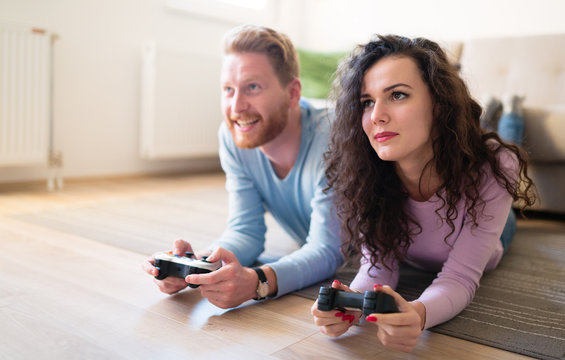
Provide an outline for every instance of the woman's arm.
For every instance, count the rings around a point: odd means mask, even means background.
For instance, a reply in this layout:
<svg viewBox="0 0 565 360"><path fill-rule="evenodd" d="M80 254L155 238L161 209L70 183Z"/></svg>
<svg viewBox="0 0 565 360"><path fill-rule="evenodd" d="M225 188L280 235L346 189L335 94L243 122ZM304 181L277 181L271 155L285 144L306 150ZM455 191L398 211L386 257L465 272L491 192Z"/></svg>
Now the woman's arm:
<svg viewBox="0 0 565 360"><path fill-rule="evenodd" d="M459 208L459 214L463 217L460 229L456 229L457 237L450 252L437 277L418 299L426 307L426 317L425 328L429 328L452 318L464 309L472 300L479 285L479 281L485 270L496 266L502 257L502 246L500 240L501 235L511 209L512 197L496 180L494 176L490 175L483 183L480 189L480 194L485 203L483 209L478 205L479 214L477 220L478 226L474 227L470 222L464 207ZM506 153L502 153L499 157L501 165L509 171L516 168L515 159ZM489 170L486 174L492 174Z"/></svg>

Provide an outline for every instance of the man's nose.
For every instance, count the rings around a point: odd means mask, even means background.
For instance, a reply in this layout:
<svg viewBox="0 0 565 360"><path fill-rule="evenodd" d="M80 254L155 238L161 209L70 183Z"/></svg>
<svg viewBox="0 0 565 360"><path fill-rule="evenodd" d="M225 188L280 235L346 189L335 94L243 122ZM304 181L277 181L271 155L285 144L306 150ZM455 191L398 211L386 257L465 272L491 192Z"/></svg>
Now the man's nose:
<svg viewBox="0 0 565 360"><path fill-rule="evenodd" d="M242 93L238 91L236 91L232 99L232 105L231 103L232 112L236 114L239 114L244 112L248 109L249 105L246 96Z"/></svg>

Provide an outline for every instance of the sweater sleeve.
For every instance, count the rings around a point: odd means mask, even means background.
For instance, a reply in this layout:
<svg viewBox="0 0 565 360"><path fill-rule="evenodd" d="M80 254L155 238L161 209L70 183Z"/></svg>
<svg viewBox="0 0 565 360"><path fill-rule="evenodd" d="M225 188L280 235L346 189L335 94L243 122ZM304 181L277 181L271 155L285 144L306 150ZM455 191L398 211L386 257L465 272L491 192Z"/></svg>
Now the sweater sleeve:
<svg viewBox="0 0 565 360"><path fill-rule="evenodd" d="M396 288L399 278L399 265L397 261L389 261L386 266L381 264L378 268L370 265L370 255L365 248L363 248L359 271L349 286L351 289L363 292L368 290L372 291L375 284L383 285L387 285L394 289Z"/></svg>
<svg viewBox="0 0 565 360"><path fill-rule="evenodd" d="M333 200L332 192L328 193L324 192L326 181L322 170L317 180L315 194L311 201L311 215L308 234L303 247L268 265L275 271L277 276L278 296L303 288L325 279L334 274L343 261L340 251L339 225L333 212Z"/></svg>
<svg viewBox="0 0 565 360"><path fill-rule="evenodd" d="M221 164L226 176L226 187L229 199L229 212L227 226L221 237L214 242L213 246L222 247L233 252L243 266L251 266L264 250L266 227L264 218L265 212L261 197L252 180L245 173L242 161L238 158L238 154L235 150L235 146L231 140L231 136L223 123L219 131L220 155Z"/></svg>
<svg viewBox="0 0 565 360"><path fill-rule="evenodd" d="M287 181L290 187L284 188L283 197L272 193L262 193L258 190L256 182L262 182L253 177L253 171L263 173L257 169L250 167L248 158L240 159L250 154L236 149L226 128L222 125L220 132L220 159L226 175L226 186L229 196L229 215L227 227L220 239L215 242L213 246L220 246L233 252L243 266L251 266L265 249L265 241L266 227L264 217L266 210L266 204L277 204L278 214L283 217L277 220L281 225L301 227L303 223L295 221L298 214L309 214L306 229L296 229L298 234L303 237L297 241L302 247L268 264L274 271L277 277L277 297L323 280L332 275L343 261L340 250L339 225L334 214L332 192L324 192L327 185L322 154L326 147L326 142L324 138L313 144L309 152L308 161L300 167L299 173L303 175L295 177L301 181ZM304 196L304 186L309 187ZM299 199L306 199L303 204Z"/></svg>
<svg viewBox="0 0 565 360"><path fill-rule="evenodd" d="M464 309L472 300L479 285L480 280L486 267L493 259L493 254L497 254L496 264L502 255L500 248L500 237L507 219L511 206L512 198L505 188L498 183L494 176L487 176L480 190L482 198L485 202L484 209L479 208L478 224L475 228L466 217L466 211L462 227L445 262L433 283L426 289L417 300L423 303L426 308L426 329L451 319ZM507 153L502 153L499 159L502 166L507 171L515 171L517 167L517 161Z"/></svg>

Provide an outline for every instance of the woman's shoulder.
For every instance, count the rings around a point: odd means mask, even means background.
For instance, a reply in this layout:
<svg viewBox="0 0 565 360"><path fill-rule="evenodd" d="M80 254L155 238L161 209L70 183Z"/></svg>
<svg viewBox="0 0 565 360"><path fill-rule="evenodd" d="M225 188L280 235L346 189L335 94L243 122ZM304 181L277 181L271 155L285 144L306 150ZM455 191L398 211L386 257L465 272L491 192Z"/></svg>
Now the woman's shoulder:
<svg viewBox="0 0 565 360"><path fill-rule="evenodd" d="M504 169L510 170L514 170L518 168L518 159L517 154L510 149L502 145L501 143L494 139L490 139L487 141L487 145L492 152L493 150L498 161L499 166Z"/></svg>

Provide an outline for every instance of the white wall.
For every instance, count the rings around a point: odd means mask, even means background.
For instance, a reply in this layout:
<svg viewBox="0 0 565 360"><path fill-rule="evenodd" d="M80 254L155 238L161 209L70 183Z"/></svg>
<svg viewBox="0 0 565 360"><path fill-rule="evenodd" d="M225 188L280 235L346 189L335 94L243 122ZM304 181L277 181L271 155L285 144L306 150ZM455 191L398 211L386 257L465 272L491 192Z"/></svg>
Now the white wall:
<svg viewBox="0 0 565 360"><path fill-rule="evenodd" d="M223 33L236 24L209 18L178 13L165 9L165 0L0 0L0 22L27 24L48 29L61 35L56 45L55 70L55 145L64 155L64 177L108 176L156 172L182 171L217 166L217 161L195 160L144 161L138 156L140 61L140 45L147 40L165 41L212 54L221 53L220 42ZM289 34L298 46L319 50L348 50L357 43L368 41L372 33L398 33L410 36L425 36L438 40L464 39L478 37L548 33L565 33L565 0L469 0L465 2L448 0L408 0L401 2L366 0L276 0L278 4L278 17L269 25ZM46 167L16 168L0 168L0 183L44 179ZM211 117L219 116L211 126L217 126L221 120L218 109L211 109ZM219 86L218 78L210 79L210 86Z"/></svg>
<svg viewBox="0 0 565 360"><path fill-rule="evenodd" d="M464 1L442 0L407 0L398 2L378 0L308 0L301 3L306 14L304 37L298 39L302 46L325 51L349 49L355 45L369 40L372 34L379 33L384 34L393 33L410 37L421 36L439 41L462 40L473 38L528 35L550 33L565 33L565 0L470 0Z"/></svg>
<svg viewBox="0 0 565 360"><path fill-rule="evenodd" d="M133 174L153 172L173 172L194 169L218 168L218 159L169 160L155 162L139 159L140 62L141 44L147 40L170 43L207 53L219 54L222 34L235 24L175 13L165 8L165 0L98 0L94 1L78 0L0 0L0 21L44 28L60 35L55 46L55 97L54 101L55 133L55 148L63 153L63 174L66 178ZM0 167L0 182L11 182L44 179L47 172L46 166L31 167ZM218 108L211 109L211 117L216 117L211 126L217 127L221 120L218 98ZM210 80L210 86L219 87L219 76Z"/></svg>

